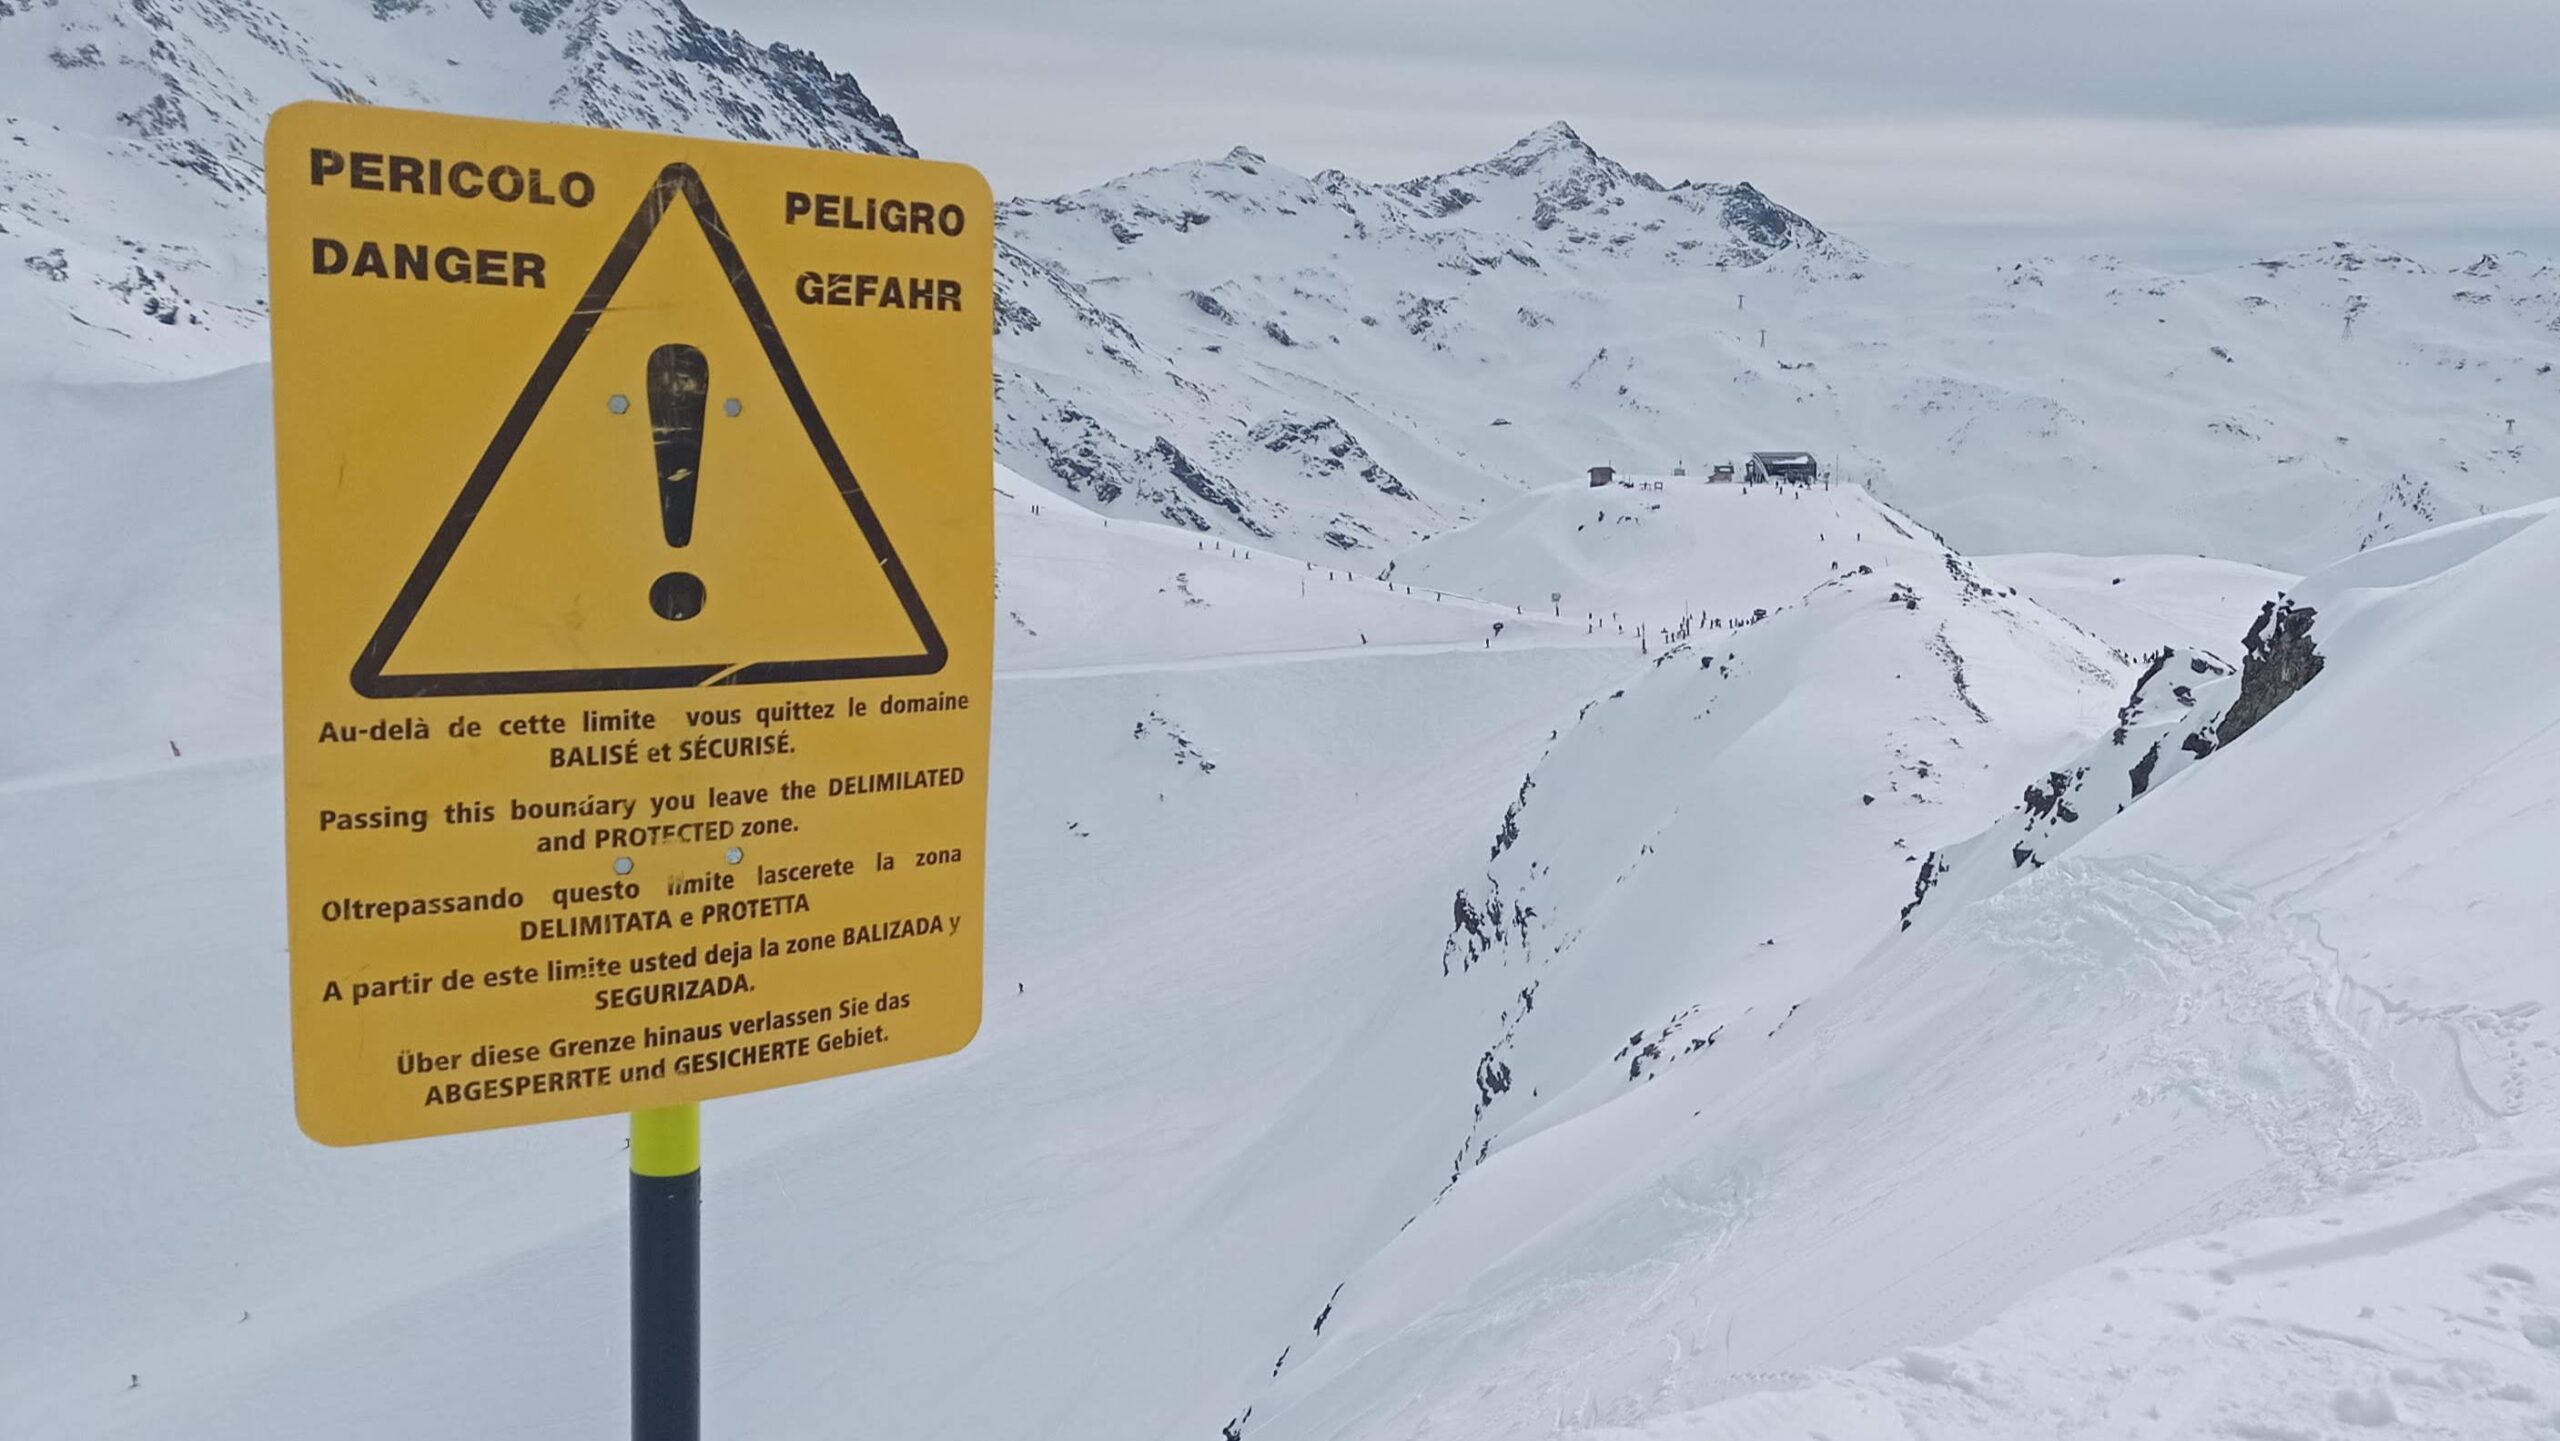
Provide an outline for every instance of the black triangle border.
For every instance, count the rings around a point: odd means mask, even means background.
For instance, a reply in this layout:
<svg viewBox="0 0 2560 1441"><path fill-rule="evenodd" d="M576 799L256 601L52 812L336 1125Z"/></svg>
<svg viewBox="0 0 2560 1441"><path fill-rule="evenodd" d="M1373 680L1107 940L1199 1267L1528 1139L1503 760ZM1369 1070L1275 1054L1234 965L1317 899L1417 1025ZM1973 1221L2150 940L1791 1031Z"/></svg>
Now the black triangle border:
<svg viewBox="0 0 2560 1441"><path fill-rule="evenodd" d="M860 679L937 674L949 662L948 646L820 412L703 181L691 165L678 161L665 166L522 390L350 673L353 690L372 699L629 690ZM389 662L561 378L650 238L681 197L697 221L800 421L924 647L920 654L815 660L405 675L386 673Z"/></svg>

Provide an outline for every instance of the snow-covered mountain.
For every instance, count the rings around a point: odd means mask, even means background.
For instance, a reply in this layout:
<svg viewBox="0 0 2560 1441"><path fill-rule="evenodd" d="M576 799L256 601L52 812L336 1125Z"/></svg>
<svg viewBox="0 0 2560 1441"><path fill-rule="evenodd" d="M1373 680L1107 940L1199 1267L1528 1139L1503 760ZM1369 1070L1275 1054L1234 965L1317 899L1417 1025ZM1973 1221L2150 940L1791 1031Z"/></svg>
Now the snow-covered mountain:
<svg viewBox="0 0 2560 1441"><path fill-rule="evenodd" d="M1616 163L1556 123L1476 165L1396 183L1294 173L1248 151L1137 174L1068 196L1007 202L1000 217L999 454L1022 473L1094 509L1376 569L1405 547L1597 463L1660 473L1768 448L1809 448L1973 551L2198 552L2298 569L2430 525L2540 498L2560 390L2560 267L2514 252L2440 271L2381 246L2339 241L2208 274L2172 275L2101 256L1948 268L1873 257L1745 184L1665 183ZM851 79L810 54L705 24L676 0L424 0L368 6L243 0L12 0L0 8L0 305L27 341L0 359L8 373L66 377L196 373L256 360L263 348L257 135L274 105L315 95L910 154L906 138Z"/></svg>
<svg viewBox="0 0 2560 1441"><path fill-rule="evenodd" d="M1556 459L1577 442L1594 454L1617 406L1601 405L1578 436L1538 435L1549 409L1534 399L1538 377L1484 368L1577 345L1617 304L1591 287L1664 276L1721 296L1728 273L1777 265L1796 279L1857 274L1859 252L1746 185L1664 184L1604 157L1559 122L1475 166L1395 184L1370 184L1333 170L1301 177L1240 146L1219 160L1146 171L1076 195L1004 205L1000 454L1095 507L1304 548L1391 549L1453 524L1524 487L1561 478ZM1566 380L1570 392L1616 383L1616 370L1605 365Z"/></svg>
<svg viewBox="0 0 2560 1441"><path fill-rule="evenodd" d="M261 138L271 111L294 100L321 98L913 155L897 126L853 81L808 53L704 23L679 0L386 0L291 4L237 0L0 0L0 310L11 326L7 373L57 376L186 375L262 360L266 349Z"/></svg>
<svg viewBox="0 0 2560 1441"><path fill-rule="evenodd" d="M1611 162L1557 124L1478 166L1390 186L1291 173L1245 150L1004 209L1006 308L1000 321L999 448L1007 463L1096 507L1318 554L1327 548L1387 554L1596 464L1660 474L1769 449L1808 449L1975 551L2198 552L2296 568L2442 521L2543 497L2560 408L2560 267L2506 253L2445 273L2383 248L2341 241L2206 275L2171 275L2102 256L1950 269L1872 258L1745 186L1663 185Z"/></svg>

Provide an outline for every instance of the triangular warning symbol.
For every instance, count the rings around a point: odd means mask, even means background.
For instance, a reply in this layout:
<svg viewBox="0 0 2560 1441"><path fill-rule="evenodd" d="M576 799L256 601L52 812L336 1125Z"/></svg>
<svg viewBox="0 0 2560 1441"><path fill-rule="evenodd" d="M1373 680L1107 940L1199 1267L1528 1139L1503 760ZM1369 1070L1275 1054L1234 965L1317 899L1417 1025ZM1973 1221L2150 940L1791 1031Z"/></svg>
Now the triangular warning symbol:
<svg viewBox="0 0 2560 1441"><path fill-rule="evenodd" d="M832 435L699 174L683 163L666 165L532 373L352 669L353 689L374 698L627 690L935 674L947 663L947 646L888 534ZM705 289L724 289L736 306L701 304ZM843 522L849 517L870 552L867 563ZM696 224L663 226L681 208Z"/></svg>

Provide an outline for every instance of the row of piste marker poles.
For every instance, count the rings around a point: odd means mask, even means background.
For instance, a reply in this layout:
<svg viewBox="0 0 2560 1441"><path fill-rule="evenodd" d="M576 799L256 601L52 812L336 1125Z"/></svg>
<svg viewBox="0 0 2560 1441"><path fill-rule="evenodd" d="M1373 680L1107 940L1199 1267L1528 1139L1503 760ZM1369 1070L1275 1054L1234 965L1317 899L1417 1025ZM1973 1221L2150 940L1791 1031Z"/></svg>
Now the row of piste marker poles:
<svg viewBox="0 0 2560 1441"><path fill-rule="evenodd" d="M1748 622L1748 617L1712 617L1703 606L1694 605L1683 611L1675 624L1654 627L1662 632L1666 644L1691 637L1698 628L1737 627ZM1220 540L1215 542L1215 553L1234 560L1247 561L1263 558L1263 553ZM1618 613L1612 610L1606 616L1586 610L1587 634L1594 634L1599 623L1611 623L1619 635L1629 633ZM1353 572L1329 568L1324 572L1328 582L1357 582L1364 578ZM1399 585L1389 577L1375 577L1387 591L1415 595L1412 585ZM1195 549L1208 554L1213 541L1195 536ZM1425 588L1435 603L1451 599L1444 591ZM1028 506L1032 518L1046 518L1041 502ZM1497 606L1501 603L1463 596L1457 598L1477 604ZM1647 640L1646 622L1638 621L1636 634L1641 641ZM1516 602L1513 606L1515 615L1525 616L1525 608ZM1096 517L1103 529L1109 529L1109 517ZM1305 570L1312 573L1316 568L1311 561L1301 561ZM1560 601L1555 604L1553 618L1561 618Z"/></svg>

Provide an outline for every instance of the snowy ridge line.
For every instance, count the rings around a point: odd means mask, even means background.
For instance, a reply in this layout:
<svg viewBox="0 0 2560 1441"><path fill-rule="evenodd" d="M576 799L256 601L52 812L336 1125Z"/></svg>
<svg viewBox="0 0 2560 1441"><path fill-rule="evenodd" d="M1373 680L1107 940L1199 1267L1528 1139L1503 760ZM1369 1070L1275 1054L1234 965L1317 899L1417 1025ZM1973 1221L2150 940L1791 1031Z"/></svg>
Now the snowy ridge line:
<svg viewBox="0 0 2560 1441"><path fill-rule="evenodd" d="M1247 651L1217 657L1119 665L1108 664L1028 669L997 669L998 680L1039 680L1209 670L1364 659L1370 657L1480 653L1488 648L1465 642L1418 642L1286 651ZM1624 645L1613 638L1603 641L1576 636L1500 642L1489 649L1508 653L1526 649L1572 648L1624 650Z"/></svg>

